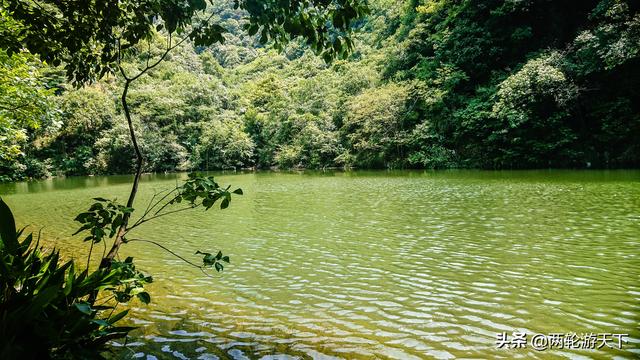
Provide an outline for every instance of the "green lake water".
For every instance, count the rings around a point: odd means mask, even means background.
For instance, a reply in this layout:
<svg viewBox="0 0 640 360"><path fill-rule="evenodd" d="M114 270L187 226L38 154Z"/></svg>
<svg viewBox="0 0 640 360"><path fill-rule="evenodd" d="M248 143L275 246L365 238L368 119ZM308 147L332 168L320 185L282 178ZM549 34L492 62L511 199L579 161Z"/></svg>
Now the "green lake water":
<svg viewBox="0 0 640 360"><path fill-rule="evenodd" d="M640 358L640 171L532 171L510 172L459 171L427 172L332 172L219 174L217 181L244 189L245 195L234 198L229 209L182 213L140 226L134 236L159 242L196 261L195 250L222 250L231 256L231 265L211 279L150 244L127 244L120 254L134 256L140 268L155 277L150 289L153 301L148 307L134 302L130 321L138 326L128 344L140 358L154 359L339 358L352 359L545 358ZM90 204L90 197L127 198L131 176L69 178L0 185L0 193L13 209L20 224L42 229L45 242L84 262L89 245L69 236L79 227L71 219ZM497 333L525 332L530 337L537 333L629 333L623 349L571 350L497 349ZM173 186L185 174L145 175L136 204L140 211L155 192Z"/></svg>

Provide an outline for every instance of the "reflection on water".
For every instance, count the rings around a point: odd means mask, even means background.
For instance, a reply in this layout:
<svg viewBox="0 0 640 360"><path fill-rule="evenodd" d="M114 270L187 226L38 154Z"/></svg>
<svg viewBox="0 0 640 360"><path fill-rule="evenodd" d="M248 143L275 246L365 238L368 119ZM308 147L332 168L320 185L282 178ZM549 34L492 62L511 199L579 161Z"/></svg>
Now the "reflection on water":
<svg viewBox="0 0 640 360"><path fill-rule="evenodd" d="M219 181L244 188L245 196L235 198L228 210L190 213L148 224L137 230L136 237L156 240L189 257L197 250L223 250L231 256L232 264L212 280L156 248L143 244L128 244L122 254L135 256L140 267L157 279L150 289L154 302L148 306L136 304L130 320L140 328L127 344L141 357L191 359L244 358L392 358L396 359L608 357L636 358L640 353L640 171L525 171L519 172L447 171L443 172L329 172L220 174ZM67 237L77 228L71 219L97 196L127 198L130 176L59 179L2 185L0 191L16 212L21 223L42 225L48 242L83 260L87 245ZM534 333L624 333L630 335L623 349L535 351L531 348L512 350L496 349L496 333L515 331ZM145 205L154 192L172 186L183 174L145 176L138 207Z"/></svg>

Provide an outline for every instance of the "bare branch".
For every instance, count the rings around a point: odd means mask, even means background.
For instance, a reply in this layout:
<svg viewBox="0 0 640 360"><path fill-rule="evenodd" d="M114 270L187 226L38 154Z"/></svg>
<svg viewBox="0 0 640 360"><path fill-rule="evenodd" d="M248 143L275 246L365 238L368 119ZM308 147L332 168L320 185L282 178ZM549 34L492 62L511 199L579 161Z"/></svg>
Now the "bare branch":
<svg viewBox="0 0 640 360"><path fill-rule="evenodd" d="M128 242L144 242L152 244L157 246L161 248L177 258L192 266L201 270L206 276L210 277L214 277L209 274L207 274L204 270L204 266L196 264L185 258L176 253L170 249L159 243L154 241L141 239L129 239Z"/></svg>
<svg viewBox="0 0 640 360"><path fill-rule="evenodd" d="M170 195L178 189L174 188L157 201L158 202L153 203L154 200L156 196L167 190L164 190L160 192L154 194L143 214L131 227L130 230L140 224L153 209L161 203ZM163 207L163 208L172 202L168 201Z"/></svg>
<svg viewBox="0 0 640 360"><path fill-rule="evenodd" d="M174 210L159 214L146 219L142 219L138 221L133 225L130 227L126 229L125 234L136 227L145 223L163 216L180 212L193 209L197 207L197 205L192 205L187 207Z"/></svg>

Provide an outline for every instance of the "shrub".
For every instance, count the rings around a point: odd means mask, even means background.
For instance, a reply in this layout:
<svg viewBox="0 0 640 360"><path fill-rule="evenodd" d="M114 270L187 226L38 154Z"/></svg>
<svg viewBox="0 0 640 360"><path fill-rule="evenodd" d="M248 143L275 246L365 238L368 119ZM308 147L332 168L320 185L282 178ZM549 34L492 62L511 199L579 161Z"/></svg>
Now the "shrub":
<svg viewBox="0 0 640 360"><path fill-rule="evenodd" d="M86 269L81 271L73 261L61 261L59 250L44 250L32 234L25 235L24 229L17 231L13 215L4 201L0 200L0 359L104 359L108 350L106 346L109 341L126 336L133 328L115 324L127 315L128 310L115 311L119 303L128 301L135 296L144 302L149 302L149 295L143 291L143 285L152 280L135 269L131 258L114 264L110 269L99 269L91 273Z"/></svg>

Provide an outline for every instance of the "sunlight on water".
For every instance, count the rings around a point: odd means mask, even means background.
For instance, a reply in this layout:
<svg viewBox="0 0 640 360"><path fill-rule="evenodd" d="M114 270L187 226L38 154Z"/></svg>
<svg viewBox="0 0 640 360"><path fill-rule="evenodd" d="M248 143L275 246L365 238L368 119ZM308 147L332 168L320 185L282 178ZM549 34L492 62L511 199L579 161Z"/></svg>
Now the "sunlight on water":
<svg viewBox="0 0 640 360"><path fill-rule="evenodd" d="M140 327L127 344L141 357L189 359L248 358L284 359L295 358L392 358L396 359L449 358L636 358L640 350L640 171L587 172L557 171L502 172L452 171L444 172L257 173L219 175L219 182L243 188L245 195L234 199L229 209L192 212L150 223L136 230L136 237L159 241L187 257L199 250L222 250L231 256L231 265L212 279L149 244L128 244L121 254L135 256L139 267L156 278L150 289L153 302L148 307L136 303L130 321ZM127 198L129 176L56 179L41 182L0 185L0 190L22 225L42 226L47 245L54 245L84 262L88 245L78 238L68 239L78 226L71 220L97 196ZM535 333L617 333L630 334L622 349L535 351L531 349L497 349L496 333L516 331ZM171 186L184 175L148 175L142 184L138 207L143 208L154 192Z"/></svg>

